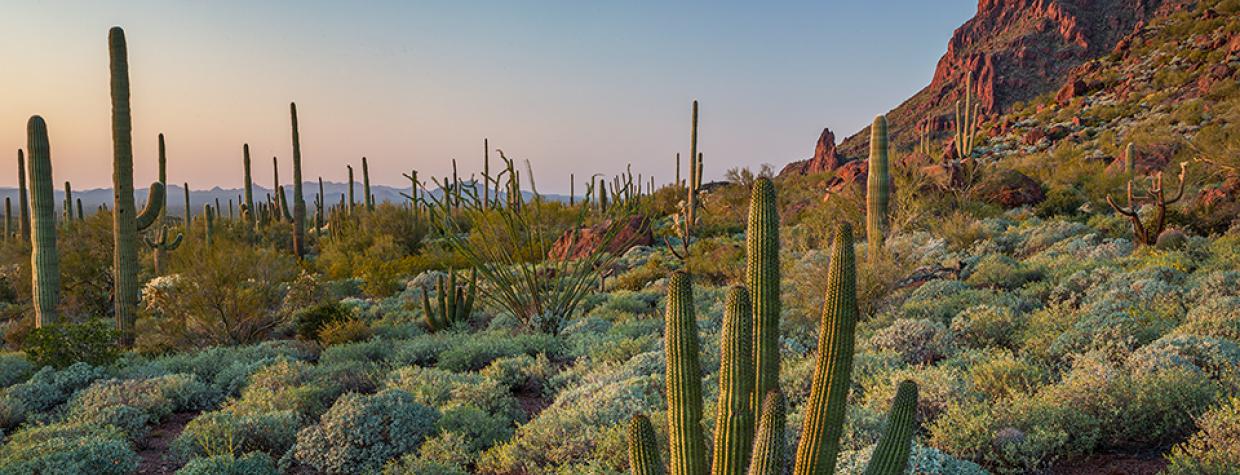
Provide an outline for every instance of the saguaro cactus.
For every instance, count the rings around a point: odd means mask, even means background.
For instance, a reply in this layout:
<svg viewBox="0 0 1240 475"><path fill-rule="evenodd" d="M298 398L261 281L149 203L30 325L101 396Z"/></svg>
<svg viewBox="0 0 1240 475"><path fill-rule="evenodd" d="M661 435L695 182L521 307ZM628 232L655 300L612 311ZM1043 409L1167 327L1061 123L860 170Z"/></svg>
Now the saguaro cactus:
<svg viewBox="0 0 1240 475"><path fill-rule="evenodd" d="M754 362L750 352L753 344L752 331L751 304L748 291L743 287L735 286L728 289L726 293L721 341L721 365L719 375L719 399L717 405L712 471L716 475L743 475L747 466L753 438L754 415L751 404L754 382Z"/></svg>
<svg viewBox="0 0 1240 475"><path fill-rule="evenodd" d="M1130 142L1125 146L1124 153L1124 160L1125 174L1129 180L1136 178L1136 161L1135 152L1133 144Z"/></svg>
<svg viewBox="0 0 1240 475"><path fill-rule="evenodd" d="M29 211L29 206L26 176L26 165L23 151L19 148L18 153L18 170L19 192L19 208L20 216L19 224L21 236L24 241L29 241L31 237L31 227Z"/></svg>
<svg viewBox="0 0 1240 475"><path fill-rule="evenodd" d="M900 475L904 473L911 450L911 441L916 429L916 414L918 395L917 384L907 380L898 384L897 393L888 414L886 428L874 450L864 475Z"/></svg>
<svg viewBox="0 0 1240 475"><path fill-rule="evenodd" d="M244 193L244 201L245 209L243 213L251 226L257 224L257 214L253 197L253 184L251 172L251 158L248 144L243 144Z"/></svg>
<svg viewBox="0 0 1240 475"><path fill-rule="evenodd" d="M748 475L785 475L785 419L786 403L782 392L777 389L768 393L762 406L761 415L753 448L753 452Z"/></svg>
<svg viewBox="0 0 1240 475"><path fill-rule="evenodd" d="M373 210L374 204L374 199L371 190L368 169L368 162L366 157L362 157L363 192L364 204L368 210Z"/></svg>
<svg viewBox="0 0 1240 475"><path fill-rule="evenodd" d="M970 74L966 81L963 104L957 100L955 104L955 120L954 143L958 157L962 159L970 157L974 148L980 110L980 104L972 104L972 79Z"/></svg>
<svg viewBox="0 0 1240 475"><path fill-rule="evenodd" d="M354 187L355 181L353 169L351 165L346 165L348 173L348 205L347 209L349 214L353 214L355 210L355 204Z"/></svg>
<svg viewBox="0 0 1240 475"><path fill-rule="evenodd" d="M213 244L214 224L215 212L210 204L204 204L203 215L205 238L206 245L209 247Z"/></svg>
<svg viewBox="0 0 1240 475"><path fill-rule="evenodd" d="M4 235L3 239L7 241L9 239L13 236L12 203L10 197L5 197L4 227Z"/></svg>
<svg viewBox="0 0 1240 475"><path fill-rule="evenodd" d="M305 252L305 229L306 209L303 194L301 162L300 140L296 107L295 103L290 103L290 110L292 134L293 158L293 222L294 226L293 235L293 252L299 259L303 257Z"/></svg>
<svg viewBox="0 0 1240 475"><path fill-rule="evenodd" d="M1186 182L1187 162L1181 162L1178 178L1178 188L1173 196L1168 197L1164 187L1163 172L1158 172L1150 177L1150 187L1147 193L1142 196L1134 194L1134 184L1135 180L1130 178L1127 183L1127 206L1121 208L1109 193L1106 197L1106 201L1115 212L1126 217L1132 222L1135 244L1153 246L1166 227L1166 208L1183 198ZM1141 202L1155 206L1155 216L1153 221L1149 223L1143 223L1140 215Z"/></svg>
<svg viewBox="0 0 1240 475"><path fill-rule="evenodd" d="M192 224L192 210L190 196L190 190L188 182L183 183L185 216L184 217L184 226L188 231Z"/></svg>
<svg viewBox="0 0 1240 475"><path fill-rule="evenodd" d="M176 237L169 243L168 237L169 231L167 226L164 225L154 232L154 238L148 235L143 238L147 245L153 252L153 259L154 271L156 275L163 275L164 271L164 266L163 264L166 259L167 253L178 248L183 239L183 234L177 233Z"/></svg>
<svg viewBox="0 0 1240 475"><path fill-rule="evenodd" d="M845 404L850 383L854 346L854 333L858 313L856 296L855 261L851 226L845 223L839 227L835 235L827 277L825 302L820 323L820 333L817 347L818 355L810 393L806 406L802 435L797 448L794 475L830 474L834 472L845 413Z"/></svg>
<svg viewBox="0 0 1240 475"><path fill-rule="evenodd" d="M160 133L158 136L158 182L167 190L166 161L166 147L164 134ZM165 223L167 203L166 193L160 205L157 222L161 225Z"/></svg>
<svg viewBox="0 0 1240 475"><path fill-rule="evenodd" d="M62 207L63 219L66 225L73 220L73 201L71 184L69 181L65 181L64 186L64 199Z"/></svg>
<svg viewBox="0 0 1240 475"><path fill-rule="evenodd" d="M887 123L884 115L875 116L871 129L870 149L866 199L867 251L871 259L877 256L881 251L885 234L888 227L888 210L890 186L890 179L888 167L888 146Z"/></svg>
<svg viewBox="0 0 1240 475"><path fill-rule="evenodd" d="M656 436L649 418L644 415L634 415L630 421L628 428L628 445L631 475L663 475L665 471L661 463L658 453Z"/></svg>
<svg viewBox="0 0 1240 475"><path fill-rule="evenodd" d="M29 171L31 182L31 199L34 211L32 236L33 242L31 258L32 268L32 301L35 312L35 327L42 327L56 322L60 288L59 261L56 246L56 224L49 142L46 124L40 116L32 116L28 122L28 148L30 152Z"/></svg>
<svg viewBox="0 0 1240 475"><path fill-rule="evenodd" d="M140 230L153 223L159 214L162 203L163 186L158 182L151 184L147 207L139 214L135 214L132 174L132 134L127 54L127 47L124 32L120 27L113 27L109 33L109 43L112 109L114 211L113 215L114 253L115 316L121 345L126 347L132 344L134 337L133 328L139 296L137 246L137 235Z"/></svg>
<svg viewBox="0 0 1240 475"><path fill-rule="evenodd" d="M692 280L690 275L681 270L672 274L668 287L665 323L666 379L668 433L670 449L670 473L674 475L702 475L706 473L706 455L703 432L700 422L702 418L701 377L696 319L693 305Z"/></svg>
<svg viewBox="0 0 1240 475"><path fill-rule="evenodd" d="M753 347L754 369L756 376L751 407L759 407L765 394L778 386L780 357L779 348L781 301L780 302L779 223L775 187L768 178L760 177L755 182L752 190L746 237L746 278L752 297L754 323L753 328L754 342Z"/></svg>

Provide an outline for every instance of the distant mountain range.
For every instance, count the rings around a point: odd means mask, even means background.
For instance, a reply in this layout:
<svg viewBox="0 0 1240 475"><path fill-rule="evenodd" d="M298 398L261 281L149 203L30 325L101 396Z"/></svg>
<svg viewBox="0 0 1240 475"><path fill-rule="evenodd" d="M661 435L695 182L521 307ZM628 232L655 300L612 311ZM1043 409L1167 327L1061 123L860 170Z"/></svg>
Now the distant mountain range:
<svg viewBox="0 0 1240 475"><path fill-rule="evenodd" d="M222 188L218 186L210 189L191 189L189 195L190 207L197 216L205 204L214 204L218 199L222 212L227 215L231 199L233 210L237 209L237 201L243 192L241 188ZM85 213L90 214L105 204L111 209L113 201L113 193L111 188L97 188L84 190L71 190L75 201L80 199ZM408 199L400 193L409 194L409 188L400 188L382 185L371 185L371 191L377 202L407 203ZM168 201L168 214L174 216L183 216L185 212L185 192L181 185L171 184L169 188ZM337 204L348 194L348 184L324 181L324 191L328 207ZM19 190L12 187L0 188L0 200L7 198L12 200L13 213L17 214ZM304 193L308 208L312 207L314 198L318 191L318 182L304 182ZM253 191L255 201L265 201L268 194L274 194L273 190L255 185ZM148 191L146 187L134 191L136 204L140 207L145 204ZM61 216L64 197L63 189L56 189L54 193L57 204L56 215ZM545 200L568 201L568 195L542 195ZM355 183L355 200L362 202L362 187L360 183ZM441 196L443 191L436 189L429 192L434 196ZM286 186L286 194L291 194L291 183ZM524 192L524 196L532 198L531 192ZM4 211L0 207L0 215Z"/></svg>

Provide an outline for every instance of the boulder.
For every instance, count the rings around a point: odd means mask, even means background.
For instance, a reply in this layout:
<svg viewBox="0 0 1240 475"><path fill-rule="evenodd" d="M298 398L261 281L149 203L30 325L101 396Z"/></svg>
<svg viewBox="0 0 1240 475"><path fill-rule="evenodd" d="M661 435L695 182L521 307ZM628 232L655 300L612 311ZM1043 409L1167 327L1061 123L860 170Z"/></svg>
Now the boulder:
<svg viewBox="0 0 1240 475"><path fill-rule="evenodd" d="M1033 179L1015 170L1003 169L991 173L984 177L976 190L977 196L987 202L1007 208L1013 208L1041 203L1045 198L1045 194L1040 184Z"/></svg>
<svg viewBox="0 0 1240 475"><path fill-rule="evenodd" d="M553 244L551 249L548 253L548 258L557 260L581 258L592 254L602 246L608 230L612 225L612 221L608 220L598 224L580 229L577 239L573 241L574 230L567 231ZM615 236L607 245L606 250L614 255L620 255L635 246L648 246L653 244L654 240L649 220L641 216L632 216L622 223L621 227Z"/></svg>

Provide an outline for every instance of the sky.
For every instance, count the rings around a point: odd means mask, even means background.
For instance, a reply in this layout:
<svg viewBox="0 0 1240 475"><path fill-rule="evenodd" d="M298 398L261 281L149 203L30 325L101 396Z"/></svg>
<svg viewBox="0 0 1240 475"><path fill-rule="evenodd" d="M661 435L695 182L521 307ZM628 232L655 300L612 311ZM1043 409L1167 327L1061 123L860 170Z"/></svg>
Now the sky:
<svg viewBox="0 0 1240 475"><path fill-rule="evenodd" d="M953 30L975 13L975 1L889 0L882 2L843 0L742 2L728 1L310 1L72 1L0 0L6 19L0 41L0 149L7 149L11 172L0 166L0 186L16 185L15 150L26 147L25 121L37 113L48 122L55 184L71 180L75 189L111 187L111 142L107 31L114 24L125 28L128 41L135 146L134 181L139 188L156 179L157 133L167 135L168 181L200 188L241 186L241 145L248 142L254 156L254 181L271 183L271 156L278 156L284 183L292 177L288 104L298 103L304 179L345 180L347 163L360 171L361 156L367 156L373 183L406 186L402 173L444 176L457 158L463 176L481 168L484 137L512 158L531 161L540 192L567 193L570 172L576 176L578 194L589 174L632 171L665 183L673 178L677 151L688 156L691 101L700 101L700 144L707 181L736 166L782 165L809 157L822 127L830 127L841 141L927 84Z"/></svg>

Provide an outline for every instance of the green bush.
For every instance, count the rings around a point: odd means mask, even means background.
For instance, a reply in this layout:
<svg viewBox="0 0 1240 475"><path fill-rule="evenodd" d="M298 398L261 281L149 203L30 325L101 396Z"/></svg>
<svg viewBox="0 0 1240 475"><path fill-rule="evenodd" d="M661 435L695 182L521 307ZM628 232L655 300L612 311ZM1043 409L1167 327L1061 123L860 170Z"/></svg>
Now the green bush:
<svg viewBox="0 0 1240 475"><path fill-rule="evenodd" d="M314 341L319 340L319 332L327 325L340 321L349 319L352 314L337 301L333 301L298 310L292 316L297 336L303 340Z"/></svg>
<svg viewBox="0 0 1240 475"><path fill-rule="evenodd" d="M409 393L397 390L387 390L371 396L352 393L342 396L322 417L319 423L305 428L298 433L294 453L298 461L325 473L334 474L345 474L377 472L390 460L416 450L426 437L432 434L439 414L436 410L416 402Z"/></svg>
<svg viewBox="0 0 1240 475"><path fill-rule="evenodd" d="M5 388L21 382L28 378L34 372L35 366L25 357L19 353L4 353L0 355L0 389Z"/></svg>
<svg viewBox="0 0 1240 475"><path fill-rule="evenodd" d="M26 338L22 348L36 365L64 368L74 363L82 362L95 366L107 365L114 361L119 355L116 345L117 335L111 323L101 319L97 319L80 324L66 323L53 324L32 330Z"/></svg>
<svg viewBox="0 0 1240 475"><path fill-rule="evenodd" d="M1167 458L1170 463L1165 472L1169 475L1214 474L1235 473L1240 471L1240 398L1232 397L1205 413L1197 419L1198 430L1187 440L1173 448Z"/></svg>
<svg viewBox="0 0 1240 475"><path fill-rule="evenodd" d="M369 326L363 321L359 319L349 319L347 320L337 321L327 324L318 332L319 343L325 346L330 346L366 340L373 334Z"/></svg>
<svg viewBox="0 0 1240 475"><path fill-rule="evenodd" d="M97 475L126 475L135 471L138 466L138 456L130 447L123 432L111 426L72 423L68 424L55 424L31 428L14 433L0 449L0 474L9 475L42 474Z"/></svg>
<svg viewBox="0 0 1240 475"><path fill-rule="evenodd" d="M114 406L128 406L139 410L147 416L151 422L157 422L176 412L197 411L213 406L220 400L220 394L192 375L176 374L146 379L115 379L101 380L76 393L68 403L68 412L70 416L90 417L92 413Z"/></svg>
<svg viewBox="0 0 1240 475"><path fill-rule="evenodd" d="M1030 281L1040 278L1038 272L1026 269L1021 263L1009 257L999 254L988 254L970 267L966 283L976 287L982 287L1006 289L1015 289Z"/></svg>
<svg viewBox="0 0 1240 475"><path fill-rule="evenodd" d="M269 455L261 452L252 452L239 457L231 455L220 455L203 458L195 458L175 473L178 475L276 475L280 473L277 469L275 463Z"/></svg>
<svg viewBox="0 0 1240 475"><path fill-rule="evenodd" d="M899 319L876 333L870 340L870 345L880 351L892 351L898 353L909 364L928 364L950 356L956 351L951 333L940 323L925 319Z"/></svg>
<svg viewBox="0 0 1240 475"><path fill-rule="evenodd" d="M251 452L261 452L279 458L294 445L302 417L292 411L277 411L242 414L227 410L203 413L189 422L171 445L172 452L183 459L202 456L237 456Z"/></svg>
<svg viewBox="0 0 1240 475"><path fill-rule="evenodd" d="M966 309L951 320L951 329L957 342L972 348L980 348L995 347L1014 348L1017 337L1024 329L1025 319L1018 316L1016 312L1006 307L990 305L978 305Z"/></svg>

